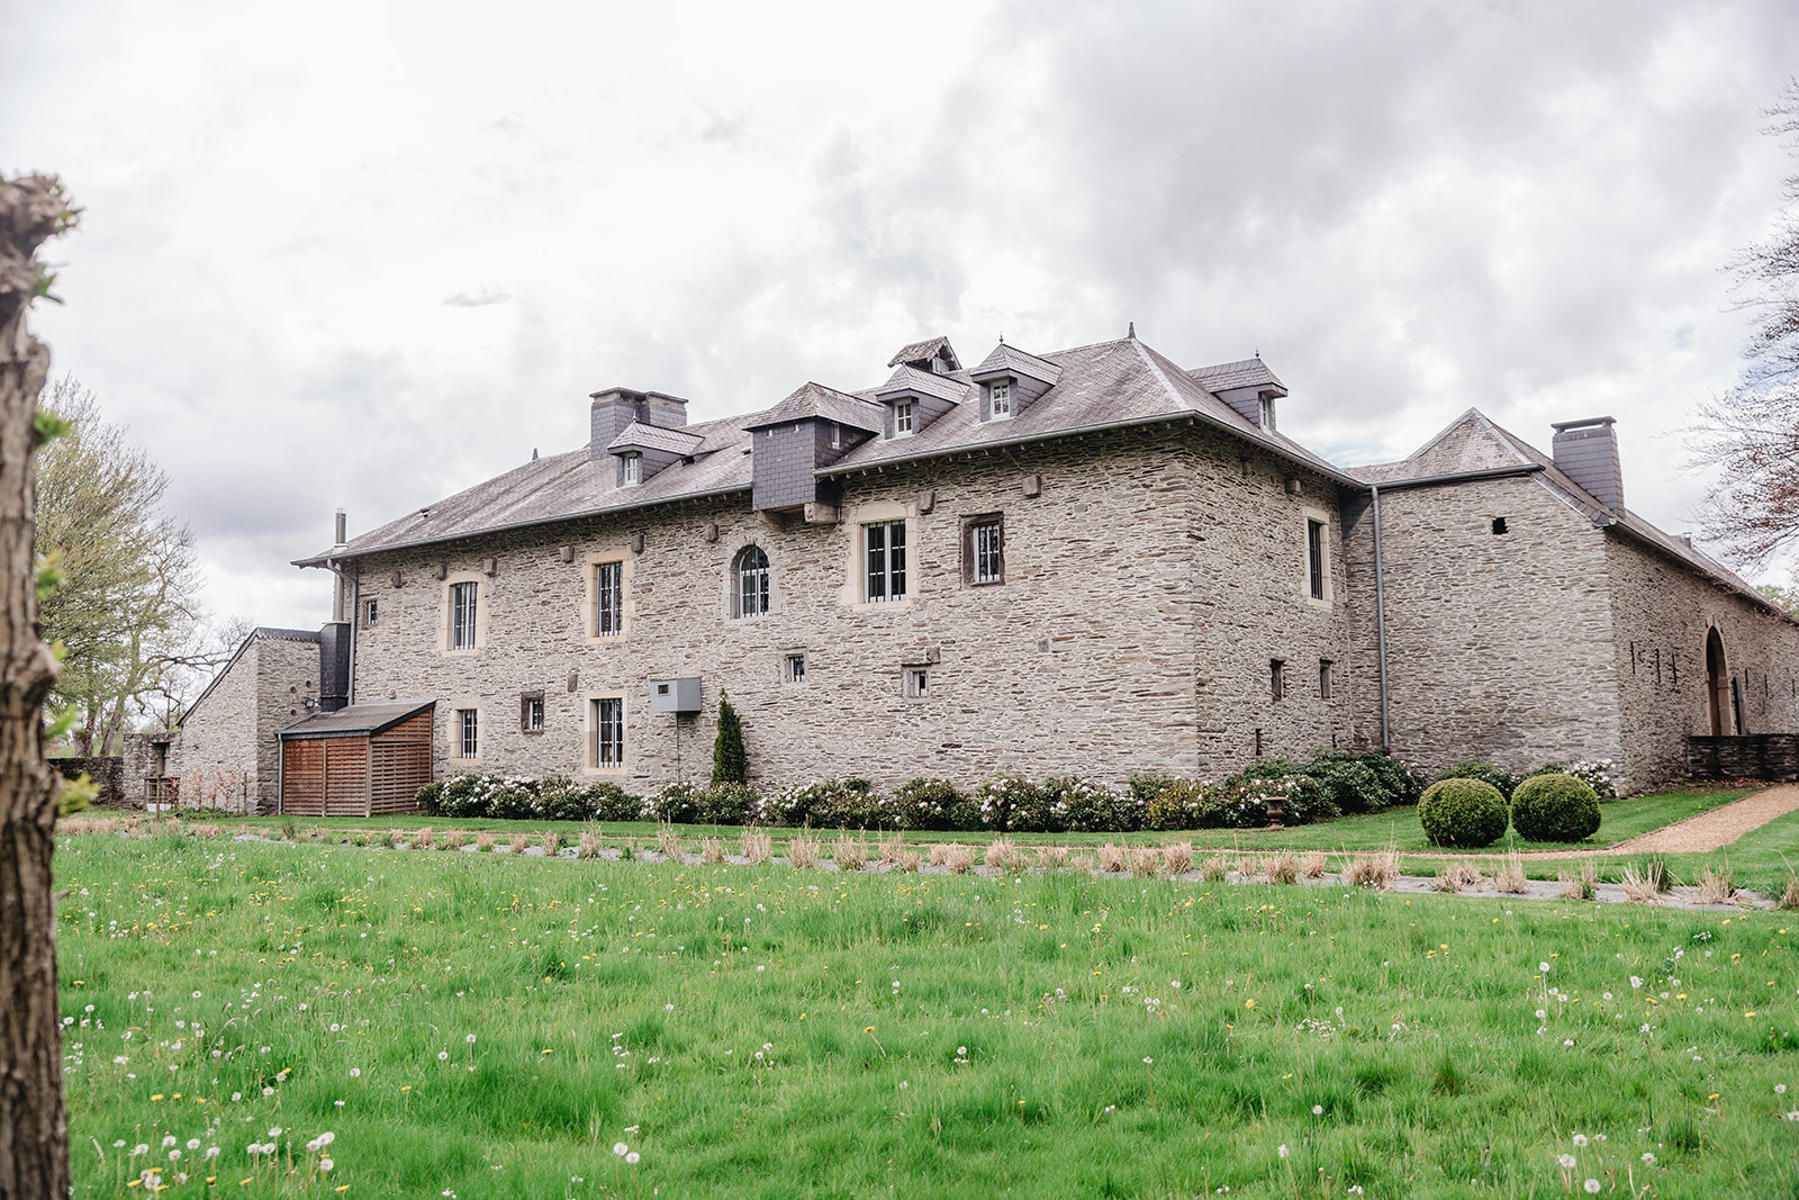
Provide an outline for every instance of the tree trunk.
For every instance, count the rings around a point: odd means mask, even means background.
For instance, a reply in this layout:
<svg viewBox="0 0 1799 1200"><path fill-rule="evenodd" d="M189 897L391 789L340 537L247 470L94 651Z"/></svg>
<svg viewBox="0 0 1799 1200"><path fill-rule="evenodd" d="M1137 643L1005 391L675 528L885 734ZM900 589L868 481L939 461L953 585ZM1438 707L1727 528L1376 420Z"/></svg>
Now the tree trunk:
<svg viewBox="0 0 1799 1200"><path fill-rule="evenodd" d="M28 177L0 183L0 1200L63 1197L70 1193L68 1130L62 1090L62 1043L58 1001L51 866L56 805L55 784L45 756L42 706L55 679L55 663L37 628L32 454L37 441L33 413L49 367L49 349L28 334L25 313L41 287L36 248L69 220L69 210L54 179Z"/></svg>

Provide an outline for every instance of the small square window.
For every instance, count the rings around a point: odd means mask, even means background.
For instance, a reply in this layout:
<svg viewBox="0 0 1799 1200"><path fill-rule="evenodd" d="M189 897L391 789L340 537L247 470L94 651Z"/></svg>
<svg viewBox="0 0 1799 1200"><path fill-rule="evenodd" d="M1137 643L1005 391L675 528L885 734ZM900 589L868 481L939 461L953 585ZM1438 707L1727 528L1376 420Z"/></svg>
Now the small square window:
<svg viewBox="0 0 1799 1200"><path fill-rule="evenodd" d="M1509 532L1508 527L1507 518L1503 516L1492 518L1491 531L1493 535L1504 535Z"/></svg>
<svg viewBox="0 0 1799 1200"><path fill-rule="evenodd" d="M991 419L1002 419L1011 417L1013 413L1012 388L1010 381L1000 381L991 384L989 388L989 414Z"/></svg>
<svg viewBox="0 0 1799 1200"><path fill-rule="evenodd" d="M1328 700L1332 698L1333 690L1333 661L1328 659L1321 659L1319 663L1319 692L1322 699Z"/></svg>
<svg viewBox="0 0 1799 1200"><path fill-rule="evenodd" d="M1285 694L1284 673L1284 660L1270 660L1270 675L1271 695L1273 700L1278 701L1282 700Z"/></svg>
<svg viewBox="0 0 1799 1200"><path fill-rule="evenodd" d="M912 667L905 670L905 693L908 698L918 699L923 698L927 695L929 682L927 669L920 667Z"/></svg>
<svg viewBox="0 0 1799 1200"><path fill-rule="evenodd" d="M521 696L521 731L528 734L542 733L544 726L544 696L542 692L527 692Z"/></svg>
<svg viewBox="0 0 1799 1200"><path fill-rule="evenodd" d="M783 682L791 684L800 684L805 682L806 676L806 658L804 653L793 652L785 655L783 662Z"/></svg>

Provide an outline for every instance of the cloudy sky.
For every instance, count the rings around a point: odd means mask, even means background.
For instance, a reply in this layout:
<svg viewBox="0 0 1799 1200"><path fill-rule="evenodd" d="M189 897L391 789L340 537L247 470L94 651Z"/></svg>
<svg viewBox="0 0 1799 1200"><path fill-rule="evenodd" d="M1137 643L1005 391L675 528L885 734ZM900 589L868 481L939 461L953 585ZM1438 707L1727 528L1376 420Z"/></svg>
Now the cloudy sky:
<svg viewBox="0 0 1799 1200"><path fill-rule="evenodd" d="M976 359L999 337L1038 352L1119 336L1133 319L1144 340L1190 366L1260 352L1290 386L1282 428L1342 463L1402 456L1471 404L1546 447L1549 421L1609 413L1619 418L1629 503L1675 532L1690 529L1706 480L1684 469L1691 409L1734 379L1746 327L1720 265L1771 226L1790 160L1759 126L1799 57L1790 3L1144 4L675 5L59 3L0 8L0 169L58 170L87 211L80 231L57 247L66 304L38 321L57 357L173 476L169 503L199 536L212 610L271 624L313 626L327 614L323 577L285 564L326 544L338 505L358 532L529 458L585 441L588 392L617 382L690 396L695 420L769 405L808 378L851 389L877 381L893 348L939 331Z"/></svg>

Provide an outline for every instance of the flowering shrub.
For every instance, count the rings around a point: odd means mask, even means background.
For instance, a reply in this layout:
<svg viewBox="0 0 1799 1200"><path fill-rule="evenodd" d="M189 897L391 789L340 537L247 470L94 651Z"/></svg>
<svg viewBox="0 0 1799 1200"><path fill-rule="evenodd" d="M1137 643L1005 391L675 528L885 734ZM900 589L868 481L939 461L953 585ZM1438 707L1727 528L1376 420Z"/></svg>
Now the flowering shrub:
<svg viewBox="0 0 1799 1200"><path fill-rule="evenodd" d="M669 782L645 801L642 814L644 819L676 823L692 823L699 819L701 812L701 790L692 784L683 782Z"/></svg>
<svg viewBox="0 0 1799 1200"><path fill-rule="evenodd" d="M1530 772L1526 779L1549 774L1566 774L1582 781L1592 788L1600 801L1615 800L1618 796L1614 761L1602 760L1577 762L1569 768L1557 763L1547 763Z"/></svg>
<svg viewBox="0 0 1799 1200"><path fill-rule="evenodd" d="M752 823L760 816L761 799L754 790L744 783L721 782L712 784L699 793L698 800L700 814L703 820L720 825L743 825Z"/></svg>
<svg viewBox="0 0 1799 1200"><path fill-rule="evenodd" d="M786 789L765 800L762 814L770 821L792 826L863 828L880 826L887 816L870 780L853 778L828 780L801 787Z"/></svg>
<svg viewBox="0 0 1799 1200"><path fill-rule="evenodd" d="M1387 753L1380 751L1359 752L1330 750L1318 754L1305 769L1320 785L1326 798L1342 813L1371 812L1397 805L1415 803L1422 789L1422 783L1413 772Z"/></svg>
<svg viewBox="0 0 1799 1200"><path fill-rule="evenodd" d="M1039 790L1047 803L1048 827L1051 831L1102 832L1128 832L1141 828L1146 806L1129 791L1121 794L1082 778L1070 777L1046 781Z"/></svg>
<svg viewBox="0 0 1799 1200"><path fill-rule="evenodd" d="M887 809L893 824L902 829L943 831L948 830L974 830L980 827L980 811L978 805L948 780L920 778L910 780L895 791L889 799Z"/></svg>
<svg viewBox="0 0 1799 1200"><path fill-rule="evenodd" d="M1341 816L1340 811L1317 780L1302 766L1287 760L1274 759L1256 763L1222 785L1222 824L1228 827L1250 828L1268 824L1270 804L1278 801L1283 825L1300 825Z"/></svg>
<svg viewBox="0 0 1799 1200"><path fill-rule="evenodd" d="M1164 776L1156 780L1160 785L1145 801L1143 826L1148 829L1169 831L1214 827L1223 825L1222 798L1216 788L1204 781L1182 780ZM1142 795L1147 788L1139 788L1139 781L1153 778L1145 776L1132 776L1132 795Z"/></svg>
<svg viewBox="0 0 1799 1200"><path fill-rule="evenodd" d="M1018 775L1002 775L982 782L975 790L975 799L979 807L981 825L985 828L1001 832L1030 828L1027 822L1030 816L1044 814L1043 792L1034 784Z"/></svg>

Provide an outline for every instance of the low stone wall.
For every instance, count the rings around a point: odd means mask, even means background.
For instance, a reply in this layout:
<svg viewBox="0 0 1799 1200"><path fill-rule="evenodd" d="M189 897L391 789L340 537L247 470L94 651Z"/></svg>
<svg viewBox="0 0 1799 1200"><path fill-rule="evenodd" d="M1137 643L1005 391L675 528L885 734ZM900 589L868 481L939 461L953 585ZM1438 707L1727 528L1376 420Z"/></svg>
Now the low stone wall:
<svg viewBox="0 0 1799 1200"><path fill-rule="evenodd" d="M51 765L64 779L73 780L84 774L88 775L98 789L95 804L118 806L127 803L124 761L123 756L70 756L50 759Z"/></svg>
<svg viewBox="0 0 1799 1200"><path fill-rule="evenodd" d="M1745 778L1778 781L1799 781L1799 734L1755 734L1740 736L1691 736L1686 739L1688 772L1695 779L1718 779Z"/></svg>

